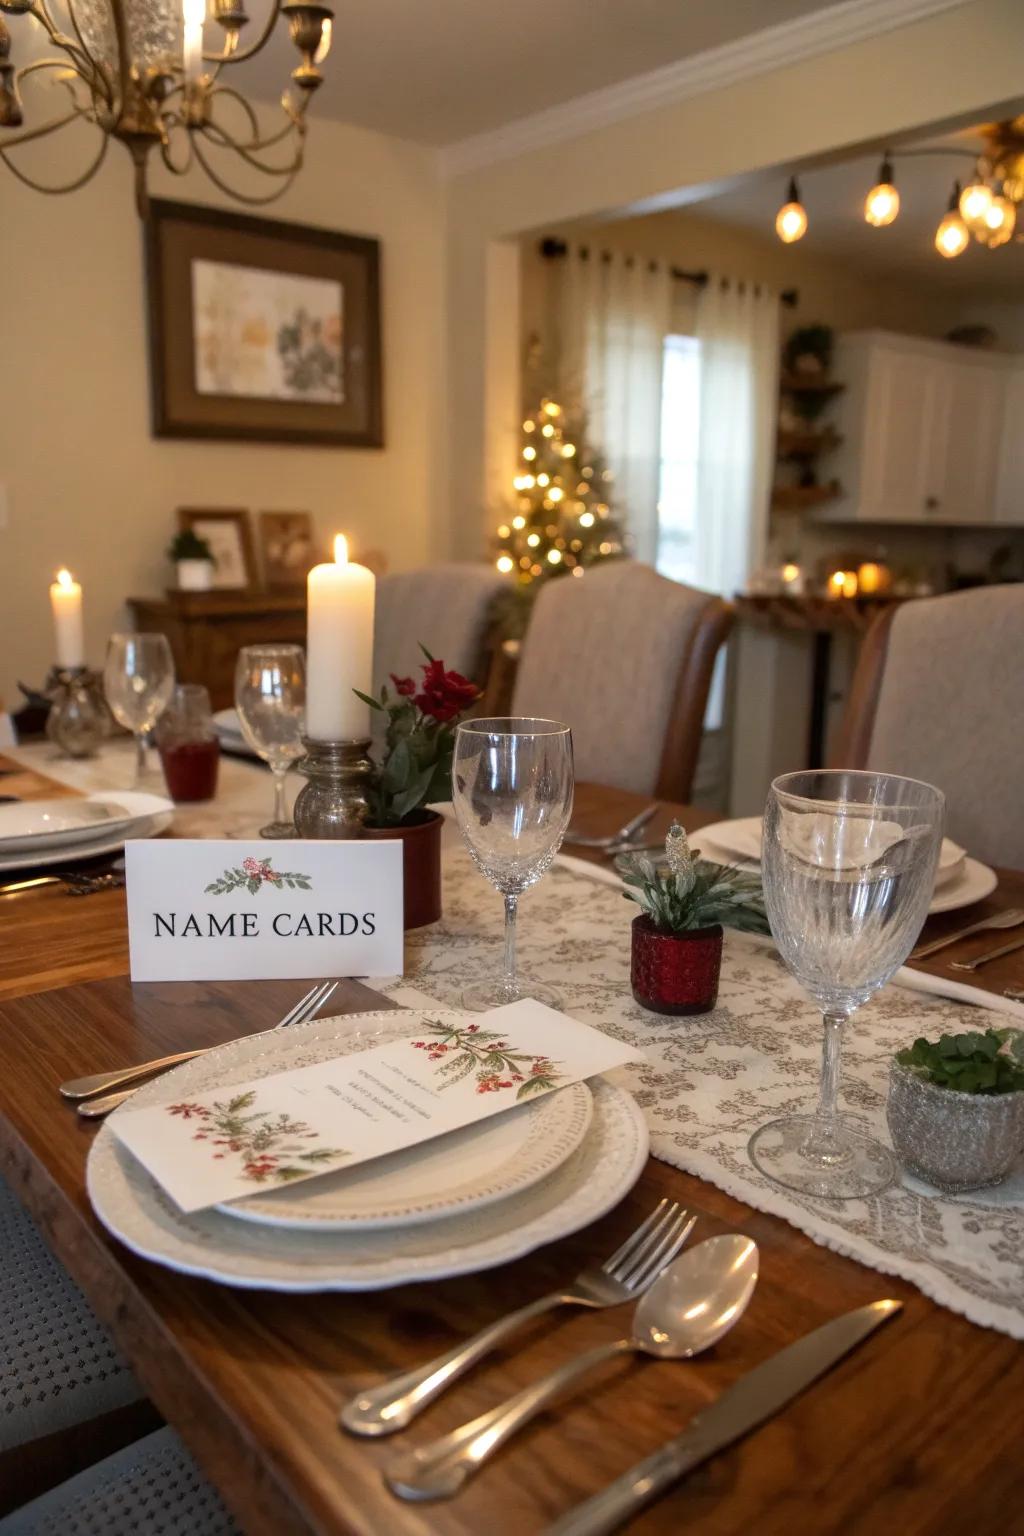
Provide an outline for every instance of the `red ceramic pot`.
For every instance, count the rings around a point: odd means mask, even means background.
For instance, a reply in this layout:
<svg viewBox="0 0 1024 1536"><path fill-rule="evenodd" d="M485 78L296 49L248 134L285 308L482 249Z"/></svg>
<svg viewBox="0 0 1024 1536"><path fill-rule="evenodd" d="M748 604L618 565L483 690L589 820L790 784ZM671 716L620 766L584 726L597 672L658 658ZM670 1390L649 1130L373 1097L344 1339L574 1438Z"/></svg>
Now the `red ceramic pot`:
<svg viewBox="0 0 1024 1536"><path fill-rule="evenodd" d="M382 827L364 826L361 835L367 839L400 841L403 849L404 926L406 930L417 928L438 920L441 916L441 834L444 819L437 812L421 810L414 813L408 822L399 826Z"/></svg>
<svg viewBox="0 0 1024 1536"><path fill-rule="evenodd" d="M717 998L723 939L722 927L717 925L676 934L660 933L647 913L632 919L631 983L633 996L643 1007L660 1013L679 1016L698 1014L712 1010Z"/></svg>

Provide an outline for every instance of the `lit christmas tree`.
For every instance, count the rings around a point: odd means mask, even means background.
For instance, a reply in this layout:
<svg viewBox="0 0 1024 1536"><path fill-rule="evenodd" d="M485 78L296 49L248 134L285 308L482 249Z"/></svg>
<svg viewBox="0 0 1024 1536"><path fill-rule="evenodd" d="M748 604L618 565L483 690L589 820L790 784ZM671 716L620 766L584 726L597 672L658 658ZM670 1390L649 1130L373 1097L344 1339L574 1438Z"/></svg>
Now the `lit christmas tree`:
<svg viewBox="0 0 1024 1536"><path fill-rule="evenodd" d="M497 569L515 580L515 586L502 615L502 630L507 636L524 629L526 612L541 582L567 573L580 578L588 565L627 554L625 536L611 506L612 473L598 454L585 447L585 423L567 421L561 406L552 399L543 399L538 410L523 422L522 467L513 479L514 509L496 531Z"/></svg>

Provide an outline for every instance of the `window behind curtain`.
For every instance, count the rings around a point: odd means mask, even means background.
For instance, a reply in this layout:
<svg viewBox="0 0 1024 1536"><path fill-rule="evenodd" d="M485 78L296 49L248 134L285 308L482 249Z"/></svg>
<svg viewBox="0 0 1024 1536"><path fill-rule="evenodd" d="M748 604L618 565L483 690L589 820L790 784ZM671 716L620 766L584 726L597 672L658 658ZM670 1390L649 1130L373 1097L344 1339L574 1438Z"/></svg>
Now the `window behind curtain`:
<svg viewBox="0 0 1024 1536"><path fill-rule="evenodd" d="M658 513L657 569L664 575L688 584L696 585L696 537L698 455L700 422L700 343L694 335L670 334L665 338L663 352Z"/></svg>

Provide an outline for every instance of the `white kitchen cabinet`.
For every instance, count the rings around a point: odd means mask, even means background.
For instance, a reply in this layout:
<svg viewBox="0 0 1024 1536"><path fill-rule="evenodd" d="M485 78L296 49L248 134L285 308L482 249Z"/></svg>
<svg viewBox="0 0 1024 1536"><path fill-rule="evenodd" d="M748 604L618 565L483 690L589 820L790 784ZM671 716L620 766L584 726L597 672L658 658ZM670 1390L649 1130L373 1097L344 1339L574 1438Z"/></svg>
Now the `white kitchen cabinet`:
<svg viewBox="0 0 1024 1536"><path fill-rule="evenodd" d="M1016 359L1014 368L1007 374L1003 432L999 459L995 514L998 522L1024 526L1024 359Z"/></svg>
<svg viewBox="0 0 1024 1536"><path fill-rule="evenodd" d="M997 479L1000 485L1008 386L1014 375L1015 360L999 354L972 352L952 344L883 332L863 332L839 337L833 365L834 376L847 386L834 411L834 425L844 439L831 461L841 486L841 497L823 507L824 519L906 524L929 523L952 525L991 523L997 519ZM1004 520L1024 521L1021 515Z"/></svg>

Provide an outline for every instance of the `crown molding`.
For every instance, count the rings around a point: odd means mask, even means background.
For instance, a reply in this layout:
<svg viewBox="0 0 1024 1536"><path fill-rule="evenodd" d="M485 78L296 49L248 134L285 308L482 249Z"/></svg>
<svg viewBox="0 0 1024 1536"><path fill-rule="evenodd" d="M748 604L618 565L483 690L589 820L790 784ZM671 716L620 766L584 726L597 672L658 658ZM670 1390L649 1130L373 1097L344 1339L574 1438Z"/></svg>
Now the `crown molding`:
<svg viewBox="0 0 1024 1536"><path fill-rule="evenodd" d="M543 110L484 133L474 135L440 148L439 162L443 176L453 178L639 115L732 85L746 79L904 27L935 14L961 7L972 0L843 0L825 9L773 26Z"/></svg>

